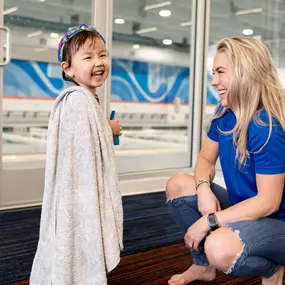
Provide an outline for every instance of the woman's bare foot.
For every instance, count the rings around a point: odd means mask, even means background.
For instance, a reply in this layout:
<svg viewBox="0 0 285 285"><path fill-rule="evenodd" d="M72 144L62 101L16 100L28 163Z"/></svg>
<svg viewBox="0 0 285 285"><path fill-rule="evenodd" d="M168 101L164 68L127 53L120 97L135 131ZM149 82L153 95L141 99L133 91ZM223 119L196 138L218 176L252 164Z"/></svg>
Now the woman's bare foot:
<svg viewBox="0 0 285 285"><path fill-rule="evenodd" d="M168 284L173 285L185 285L191 282L196 280L205 281L213 281L216 277L216 270L214 267L208 266L202 266L192 265L188 270L181 274L175 275L168 281Z"/></svg>
<svg viewBox="0 0 285 285"><path fill-rule="evenodd" d="M283 283L284 267L285 266L278 266L275 274L269 278L262 278L262 285L282 285Z"/></svg>

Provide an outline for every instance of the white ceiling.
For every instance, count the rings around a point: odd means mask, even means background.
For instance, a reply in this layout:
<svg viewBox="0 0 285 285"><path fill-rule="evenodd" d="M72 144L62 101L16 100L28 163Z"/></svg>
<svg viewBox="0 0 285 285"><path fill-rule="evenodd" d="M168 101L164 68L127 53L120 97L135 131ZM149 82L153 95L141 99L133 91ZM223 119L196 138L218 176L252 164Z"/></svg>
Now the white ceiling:
<svg viewBox="0 0 285 285"><path fill-rule="evenodd" d="M171 5L161 8L154 9L146 11L143 10L144 6L160 2L166 2L164 1L155 1L151 0L147 1L131 0L114 0L114 18L124 18L127 22L123 25L114 24L113 28L115 32L130 34L132 34L132 27L135 22L139 23L141 29L153 27L157 27L157 31L156 31L142 35L160 40L167 38L173 40L174 42L181 43L184 37L189 41L191 33L191 27L181 27L179 23L191 21L192 15L191 9L192 1L190 0L173 0ZM163 17L159 16L159 11L166 9L171 10L171 17Z"/></svg>
<svg viewBox="0 0 285 285"><path fill-rule="evenodd" d="M257 36L262 39L270 49L275 60L281 62L285 56L285 0L211 0L211 7L210 36L210 43L214 44L223 37L241 35L244 29L252 29L254 32L253 36ZM181 27L179 23L191 21L192 15L191 5L193 0L171 0L172 4L166 7L145 11L144 6L164 2L164 0L114 0L114 12L113 19L122 18L126 21L124 25L113 24L113 29L116 34L116 40L126 41L123 35L128 35L127 40L135 41L139 38L149 38L156 41L157 44L161 43L163 39L167 38L171 39L174 43L181 44L185 38L189 44L191 40L191 27ZM69 25L75 25L77 20L80 23L91 23L91 0L47 0L43 3L38 0L4 0L4 5L5 9L14 7L18 7L17 11L5 16L5 22L17 36L18 43L26 41L23 39L27 33L34 32L40 30L47 32L37 38L29 39L29 42L34 45L38 43L39 46L44 44L40 42L41 38L46 37L46 43L51 41L47 39L50 32L56 32L61 35ZM133 33L135 25L141 29L153 27L157 27L157 31L143 34L139 37ZM236 12L256 8L262 8L262 12L242 15L236 15ZM158 15L160 9L169 9L172 13L170 17L165 18Z"/></svg>

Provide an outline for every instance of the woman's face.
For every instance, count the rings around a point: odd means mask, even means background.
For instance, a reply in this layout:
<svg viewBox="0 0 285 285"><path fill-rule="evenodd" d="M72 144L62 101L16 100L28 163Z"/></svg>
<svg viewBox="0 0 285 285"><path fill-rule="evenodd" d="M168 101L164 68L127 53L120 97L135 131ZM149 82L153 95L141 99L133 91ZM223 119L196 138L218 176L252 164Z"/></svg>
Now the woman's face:
<svg viewBox="0 0 285 285"><path fill-rule="evenodd" d="M229 61L227 56L225 52L218 52L215 57L214 59L213 68L213 73L212 86L213 86L217 89L220 94L220 102L223 107L228 107L228 91L230 83L229 65Z"/></svg>

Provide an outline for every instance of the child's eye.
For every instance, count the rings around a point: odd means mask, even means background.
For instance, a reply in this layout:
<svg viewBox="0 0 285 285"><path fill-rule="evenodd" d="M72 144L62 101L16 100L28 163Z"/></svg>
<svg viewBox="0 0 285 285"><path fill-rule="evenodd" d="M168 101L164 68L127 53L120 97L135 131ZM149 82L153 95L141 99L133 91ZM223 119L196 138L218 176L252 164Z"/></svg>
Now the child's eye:
<svg viewBox="0 0 285 285"><path fill-rule="evenodd" d="M106 54L101 54L100 57L106 57L108 55Z"/></svg>
<svg viewBox="0 0 285 285"><path fill-rule="evenodd" d="M88 60L92 58L89 56L87 57L85 57L84 60Z"/></svg>

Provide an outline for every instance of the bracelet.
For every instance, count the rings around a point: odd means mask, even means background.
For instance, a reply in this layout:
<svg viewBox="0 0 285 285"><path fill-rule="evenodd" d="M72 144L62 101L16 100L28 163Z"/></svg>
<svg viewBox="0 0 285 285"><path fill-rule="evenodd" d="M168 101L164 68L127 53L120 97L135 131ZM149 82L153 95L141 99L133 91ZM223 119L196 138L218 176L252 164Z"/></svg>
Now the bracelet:
<svg viewBox="0 0 285 285"><path fill-rule="evenodd" d="M206 183L210 186L210 182L208 180L204 179L199 179L198 183L196 185L196 191L198 189L201 184Z"/></svg>

